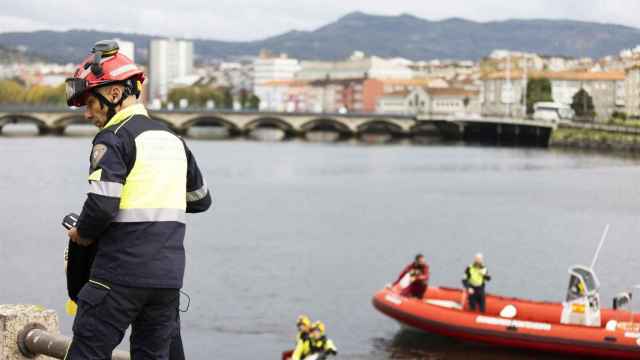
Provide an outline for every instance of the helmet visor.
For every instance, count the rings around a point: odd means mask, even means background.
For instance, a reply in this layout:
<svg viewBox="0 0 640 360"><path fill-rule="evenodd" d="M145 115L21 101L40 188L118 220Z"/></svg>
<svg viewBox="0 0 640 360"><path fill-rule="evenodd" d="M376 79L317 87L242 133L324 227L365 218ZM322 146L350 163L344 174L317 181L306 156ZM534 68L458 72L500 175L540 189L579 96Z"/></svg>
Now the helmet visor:
<svg viewBox="0 0 640 360"><path fill-rule="evenodd" d="M66 90L66 98L68 106L72 106L79 107L86 105L86 93L88 89L88 81L84 79L76 78L69 78L65 80Z"/></svg>

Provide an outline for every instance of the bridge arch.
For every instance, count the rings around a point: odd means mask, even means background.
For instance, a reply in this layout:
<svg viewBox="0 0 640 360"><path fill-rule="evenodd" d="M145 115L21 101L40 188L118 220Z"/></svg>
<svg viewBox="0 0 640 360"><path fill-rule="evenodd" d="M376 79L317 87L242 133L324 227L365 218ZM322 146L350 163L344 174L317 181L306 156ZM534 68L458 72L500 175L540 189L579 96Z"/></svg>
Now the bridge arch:
<svg viewBox="0 0 640 360"><path fill-rule="evenodd" d="M0 117L0 134L5 125L10 124L19 124L23 123L32 124L36 125L38 129L38 134L41 135L45 134L49 132L49 128L46 122L34 116L23 114L15 113L17 114L8 114Z"/></svg>
<svg viewBox="0 0 640 360"><path fill-rule="evenodd" d="M207 127L219 127L223 128L226 133L226 137L234 136L240 134L242 131L238 126L229 120L223 117L217 116L208 115L204 116L199 116L189 120L182 125L181 129L185 134L189 135L189 130L193 128L198 126Z"/></svg>
<svg viewBox="0 0 640 360"><path fill-rule="evenodd" d="M177 133L181 133L181 129L180 129L177 127L170 121L162 117L158 116L154 114L151 114L149 115L151 119L158 121L166 125L168 128Z"/></svg>
<svg viewBox="0 0 640 360"><path fill-rule="evenodd" d="M372 119L374 120L367 121L361 124L357 128L357 134L360 139L369 142L381 142L386 143L397 139L403 136L404 132L401 126L391 121L384 119Z"/></svg>
<svg viewBox="0 0 640 360"><path fill-rule="evenodd" d="M245 133L250 137L262 140L264 138L259 134L261 130L272 130L275 132L269 136L273 140L282 140L290 138L296 134L295 128L288 122L278 117L270 116L264 116L255 119L246 124L244 128Z"/></svg>
<svg viewBox="0 0 640 360"><path fill-rule="evenodd" d="M352 136L353 134L352 130L344 123L334 118L326 117L316 118L301 125L301 130L307 140L316 141L336 141L343 140Z"/></svg>

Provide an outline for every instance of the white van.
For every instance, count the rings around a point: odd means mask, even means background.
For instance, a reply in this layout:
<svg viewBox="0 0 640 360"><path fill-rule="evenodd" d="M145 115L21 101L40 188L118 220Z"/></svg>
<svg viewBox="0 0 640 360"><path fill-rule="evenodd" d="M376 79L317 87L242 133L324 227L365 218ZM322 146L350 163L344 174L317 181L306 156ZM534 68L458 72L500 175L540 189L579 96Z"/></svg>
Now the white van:
<svg viewBox="0 0 640 360"><path fill-rule="evenodd" d="M563 120L570 121L574 119L575 113L571 107L560 103L552 102L538 102L534 104L534 110L533 119L536 120L548 121L554 123L556 123Z"/></svg>

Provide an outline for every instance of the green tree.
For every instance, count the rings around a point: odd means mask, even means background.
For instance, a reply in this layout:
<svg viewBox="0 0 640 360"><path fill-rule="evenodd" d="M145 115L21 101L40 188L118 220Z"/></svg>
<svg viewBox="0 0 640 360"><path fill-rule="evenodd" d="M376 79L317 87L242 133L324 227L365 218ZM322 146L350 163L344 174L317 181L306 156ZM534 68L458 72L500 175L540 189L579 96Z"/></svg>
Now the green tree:
<svg viewBox="0 0 640 360"><path fill-rule="evenodd" d="M22 86L17 82L13 80L4 80L0 82L0 103L22 103L26 92L23 86Z"/></svg>
<svg viewBox="0 0 640 360"><path fill-rule="evenodd" d="M240 99L239 99L242 110L243 109L247 108L248 104L248 97L249 99L248 93L246 89L241 89L240 94Z"/></svg>
<svg viewBox="0 0 640 360"><path fill-rule="evenodd" d="M527 82L527 93L526 100L527 110L527 114L532 114L534 111L534 103L540 102L553 101L552 95L552 91L551 82L546 78L537 78L531 79Z"/></svg>
<svg viewBox="0 0 640 360"><path fill-rule="evenodd" d="M575 113L577 118L587 119L592 120L595 116L595 108L592 97L590 95L585 89L580 89L573 97L573 101L571 106Z"/></svg>
<svg viewBox="0 0 640 360"><path fill-rule="evenodd" d="M254 94L253 94L249 97L248 102L248 104L247 109L254 110L259 110L260 103L261 101L259 97Z"/></svg>
<svg viewBox="0 0 640 360"><path fill-rule="evenodd" d="M230 88L225 88L223 91L222 100L222 104L221 104L223 109L233 109L233 96Z"/></svg>

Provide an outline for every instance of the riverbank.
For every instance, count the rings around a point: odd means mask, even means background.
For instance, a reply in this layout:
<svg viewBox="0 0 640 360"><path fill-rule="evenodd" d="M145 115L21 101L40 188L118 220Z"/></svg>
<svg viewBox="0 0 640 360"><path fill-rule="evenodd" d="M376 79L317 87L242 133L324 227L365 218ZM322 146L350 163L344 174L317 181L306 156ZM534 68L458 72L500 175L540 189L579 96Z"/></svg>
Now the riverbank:
<svg viewBox="0 0 640 360"><path fill-rule="evenodd" d="M587 124L562 124L552 134L549 143L550 148L569 148L613 152L640 153L640 128L613 125Z"/></svg>

